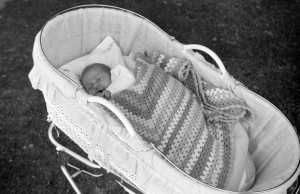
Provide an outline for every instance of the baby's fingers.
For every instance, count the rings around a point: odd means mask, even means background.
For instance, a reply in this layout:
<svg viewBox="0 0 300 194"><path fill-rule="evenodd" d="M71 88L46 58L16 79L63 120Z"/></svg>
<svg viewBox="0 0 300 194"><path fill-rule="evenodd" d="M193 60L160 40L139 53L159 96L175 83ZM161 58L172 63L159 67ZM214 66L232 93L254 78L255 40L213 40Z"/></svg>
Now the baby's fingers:
<svg viewBox="0 0 300 194"><path fill-rule="evenodd" d="M104 93L104 98L108 100L112 99L111 98L111 93L108 91L106 90L102 93Z"/></svg>

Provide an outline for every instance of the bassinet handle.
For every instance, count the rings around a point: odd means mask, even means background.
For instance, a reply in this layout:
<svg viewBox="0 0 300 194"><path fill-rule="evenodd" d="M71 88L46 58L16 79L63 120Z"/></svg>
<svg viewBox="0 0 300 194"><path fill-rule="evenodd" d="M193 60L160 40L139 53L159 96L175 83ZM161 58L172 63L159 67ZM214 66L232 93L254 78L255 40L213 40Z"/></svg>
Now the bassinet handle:
<svg viewBox="0 0 300 194"><path fill-rule="evenodd" d="M184 48L183 53L187 51L188 50L197 49L195 50L200 50L208 54L214 59L218 66L221 72L222 73L221 78L224 78L226 74L228 74L223 63L219 57L210 49L202 45L195 44L191 44L189 45L185 45Z"/></svg>
<svg viewBox="0 0 300 194"><path fill-rule="evenodd" d="M121 111L113 104L107 100L103 98L95 96L92 96L88 98L88 102L92 102L100 104L104 106L113 112L120 120L124 126L127 130L130 136L133 136L137 134L136 132L129 121Z"/></svg>

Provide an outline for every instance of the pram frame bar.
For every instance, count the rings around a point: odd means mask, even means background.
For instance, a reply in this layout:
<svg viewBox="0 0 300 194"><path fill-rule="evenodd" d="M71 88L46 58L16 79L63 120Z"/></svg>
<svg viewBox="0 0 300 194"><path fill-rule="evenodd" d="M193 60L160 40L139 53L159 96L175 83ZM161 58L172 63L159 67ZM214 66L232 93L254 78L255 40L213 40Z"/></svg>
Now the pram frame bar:
<svg viewBox="0 0 300 194"><path fill-rule="evenodd" d="M124 187L131 190L132 191L136 194L142 194L142 193L139 189L123 180L119 177L111 173L109 173L102 167L101 166L90 161L80 155L69 149L57 142L53 136L53 129L56 127L54 122L51 122L51 123L48 129L48 136L51 142L56 148L59 154L66 154L70 156L80 162L90 167L98 170L102 173L100 175L96 175L86 171L80 169L74 166L67 163L68 166L70 166L75 169L79 172L76 176L82 172L83 172L93 177L99 177L103 175L109 176L111 177L123 187ZM67 170L66 165L63 161L60 167L63 173L71 185L74 190L77 194L81 194L80 190L76 184L73 179L73 175L70 175L69 171Z"/></svg>
<svg viewBox="0 0 300 194"><path fill-rule="evenodd" d="M110 110L116 115L117 115L119 119L120 119L122 123L125 127L128 132L129 132L130 136L133 136L137 134L135 130L133 128L130 122L129 121L121 111L111 103L107 100L106 99L94 96L88 98L88 102L95 102L100 104L106 107Z"/></svg>

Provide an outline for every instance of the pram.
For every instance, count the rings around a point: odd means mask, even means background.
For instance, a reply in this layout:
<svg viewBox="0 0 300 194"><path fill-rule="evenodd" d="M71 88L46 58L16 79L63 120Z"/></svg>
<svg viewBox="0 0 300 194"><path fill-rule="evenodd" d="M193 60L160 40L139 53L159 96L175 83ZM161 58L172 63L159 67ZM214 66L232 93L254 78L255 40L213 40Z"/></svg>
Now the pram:
<svg viewBox="0 0 300 194"><path fill-rule="evenodd" d="M115 176L119 183L130 193L238 193L215 188L195 180L176 168L171 162L166 160L153 145L141 141L141 149L135 150L128 146L124 139L114 132L109 122L105 109L109 109L117 116L125 127L117 129L127 136L133 137L136 133L127 119L113 104L102 98L89 96L81 86L57 70L59 67L77 58L87 54L108 35L112 36L119 46L124 54L145 50L151 50L180 58L184 57L182 51L194 53L192 60L196 63L199 59L204 60L201 55L193 52L192 49L202 50L210 55L216 62L220 68L220 72L208 65L199 64L195 67L204 79L218 86L226 86L238 96L245 100L255 114L252 120L248 121L253 129L249 149L257 170L255 182L250 193L286 193L293 183L297 180L300 170L299 164L300 150L298 135L292 125L282 113L269 102L253 92L247 89L240 83L234 80L227 72L218 56L208 48L198 45L186 45L182 44L167 34L152 22L140 15L124 9L111 6L97 5L85 5L66 10L56 15L47 22L36 36L33 52L34 66L29 75L33 87L42 91L46 102L49 118L52 122L48 130L50 139L60 153L64 152L85 164L94 168L105 169ZM90 161L57 142L53 135L53 130L56 126L61 130L86 153L90 152L91 147L95 147L95 163ZM72 178L83 171L81 169L71 177L67 169L68 163L64 162L61 167L63 172L77 193L81 193ZM297 193L298 186L293 190ZM106 108L100 108L98 104Z"/></svg>

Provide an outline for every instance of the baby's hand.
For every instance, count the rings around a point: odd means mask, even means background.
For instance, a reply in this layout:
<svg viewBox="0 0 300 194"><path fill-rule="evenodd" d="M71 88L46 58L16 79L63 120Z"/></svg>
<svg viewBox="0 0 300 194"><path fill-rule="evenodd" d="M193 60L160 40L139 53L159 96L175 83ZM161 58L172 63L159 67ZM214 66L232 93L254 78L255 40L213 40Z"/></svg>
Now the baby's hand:
<svg viewBox="0 0 300 194"><path fill-rule="evenodd" d="M107 99L105 100L110 100L111 98L111 92L107 90L103 90L101 93L97 93L96 96L98 96Z"/></svg>

